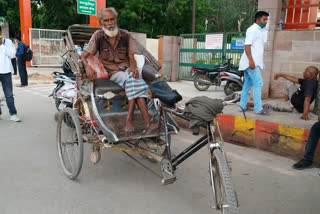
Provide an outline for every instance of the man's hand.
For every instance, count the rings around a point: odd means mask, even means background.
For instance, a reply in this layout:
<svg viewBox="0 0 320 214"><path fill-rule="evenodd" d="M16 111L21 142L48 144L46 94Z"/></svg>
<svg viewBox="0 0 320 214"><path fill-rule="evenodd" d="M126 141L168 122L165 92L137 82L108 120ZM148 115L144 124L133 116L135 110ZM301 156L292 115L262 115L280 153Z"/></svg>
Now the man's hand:
<svg viewBox="0 0 320 214"><path fill-rule="evenodd" d="M90 81L94 81L96 78L96 73L90 66L86 66L85 68L86 74L88 78Z"/></svg>
<svg viewBox="0 0 320 214"><path fill-rule="evenodd" d="M138 79L139 77L139 71L135 68L131 68L130 66L130 72L132 72L132 76L134 79Z"/></svg>
<svg viewBox="0 0 320 214"><path fill-rule="evenodd" d="M308 115L303 114L300 118L303 120L310 120L308 116Z"/></svg>
<svg viewBox="0 0 320 214"><path fill-rule="evenodd" d="M281 76L281 74L275 74L274 76L274 80L278 80Z"/></svg>
<svg viewBox="0 0 320 214"><path fill-rule="evenodd" d="M253 69L255 68L255 64L253 60L250 60L249 62L249 66L252 70Z"/></svg>

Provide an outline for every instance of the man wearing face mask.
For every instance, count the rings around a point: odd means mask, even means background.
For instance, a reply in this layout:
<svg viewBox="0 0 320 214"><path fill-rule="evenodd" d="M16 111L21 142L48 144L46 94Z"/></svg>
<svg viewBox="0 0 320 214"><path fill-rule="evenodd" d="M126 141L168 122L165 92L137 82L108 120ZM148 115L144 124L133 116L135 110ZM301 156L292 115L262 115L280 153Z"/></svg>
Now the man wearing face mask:
<svg viewBox="0 0 320 214"><path fill-rule="evenodd" d="M145 123L148 128L148 132L158 127L155 123L150 123L150 115L149 115L145 98L147 98L147 85L139 75L136 62L134 58L135 48L135 44L128 31L118 28L117 23L117 18L118 14L114 8L104 8L99 11L98 16L99 23L101 24L102 28L101 30L97 30L92 36L85 50L81 55L81 60L85 69L88 79L92 81L96 79L96 72L89 65L87 61L87 56L99 53L103 65L109 75L111 80L115 82L125 89L129 102L129 108L126 122L125 131L130 132L134 131L133 118L135 103L139 104L138 105Z"/></svg>
<svg viewBox="0 0 320 214"><path fill-rule="evenodd" d="M262 106L261 95L261 91L263 84L261 76L260 69L264 69L263 55L264 53L264 43L266 42L266 38L267 30L268 26L266 27L268 20L269 14L264 11L258 11L255 16L255 23L248 28L246 32L245 46L245 50L240 60L239 69L244 71L244 84L242 90L240 104L240 109L248 110L247 105L249 94L251 87L253 87L254 110L256 114L264 114L268 113L271 109Z"/></svg>

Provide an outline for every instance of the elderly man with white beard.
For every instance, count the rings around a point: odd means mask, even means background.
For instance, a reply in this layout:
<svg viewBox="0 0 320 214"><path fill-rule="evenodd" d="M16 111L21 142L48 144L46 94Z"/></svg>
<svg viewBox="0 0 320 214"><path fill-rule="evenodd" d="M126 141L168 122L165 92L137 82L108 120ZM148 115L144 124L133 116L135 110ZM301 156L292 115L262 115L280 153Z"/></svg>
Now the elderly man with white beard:
<svg viewBox="0 0 320 214"><path fill-rule="evenodd" d="M98 16L99 23L101 24L102 28L101 30L97 30L92 36L85 50L81 56L81 60L85 69L88 79L92 81L96 79L96 72L88 65L87 58L90 54L94 55L99 52L99 54L103 65L109 75L111 80L115 82L125 89L129 102L129 107L125 130L126 132L130 132L134 131L133 116L135 105L137 103L145 123L145 125L149 127L148 132L158 127L155 123L150 123L150 116L148 112L146 101L147 95L147 85L139 75L139 71L137 69L137 64L134 58L135 49L135 45L128 31L118 28L117 23L117 18L118 14L114 8L104 8L99 11Z"/></svg>

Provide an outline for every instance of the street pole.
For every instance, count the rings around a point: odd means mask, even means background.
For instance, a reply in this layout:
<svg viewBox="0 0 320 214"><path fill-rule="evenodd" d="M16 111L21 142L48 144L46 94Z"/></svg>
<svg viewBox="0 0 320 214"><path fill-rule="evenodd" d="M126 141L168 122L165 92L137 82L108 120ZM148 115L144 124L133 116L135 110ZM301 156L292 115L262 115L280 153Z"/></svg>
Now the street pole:
<svg viewBox="0 0 320 214"><path fill-rule="evenodd" d="M195 26L196 10L196 0L193 0L193 18L192 29L192 33L193 37L194 37L195 31ZM196 38L194 38L193 39L193 49L197 49L197 42ZM196 54L194 51L193 56L193 64L196 64Z"/></svg>
<svg viewBox="0 0 320 214"><path fill-rule="evenodd" d="M195 34L195 28L196 14L196 0L193 0L193 15L192 30L192 34Z"/></svg>

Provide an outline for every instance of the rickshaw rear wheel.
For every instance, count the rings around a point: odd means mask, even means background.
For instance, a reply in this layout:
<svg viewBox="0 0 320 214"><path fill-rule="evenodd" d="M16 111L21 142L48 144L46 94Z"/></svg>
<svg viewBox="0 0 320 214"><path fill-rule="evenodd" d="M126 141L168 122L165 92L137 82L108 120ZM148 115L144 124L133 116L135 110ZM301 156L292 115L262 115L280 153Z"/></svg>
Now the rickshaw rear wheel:
<svg viewBox="0 0 320 214"><path fill-rule="evenodd" d="M225 214L239 214L237 199L233 187L229 167L224 154L220 149L216 149L212 152L211 161L209 167L210 173L211 185L213 185L213 194L215 195L214 199L217 203L217 208L220 213Z"/></svg>
<svg viewBox="0 0 320 214"><path fill-rule="evenodd" d="M83 143L82 132L79 120L77 115L73 109L69 108L64 108L61 112L58 119L57 126L57 134L56 138L59 158L64 173L68 178L72 180L77 178L81 170L83 161Z"/></svg>

